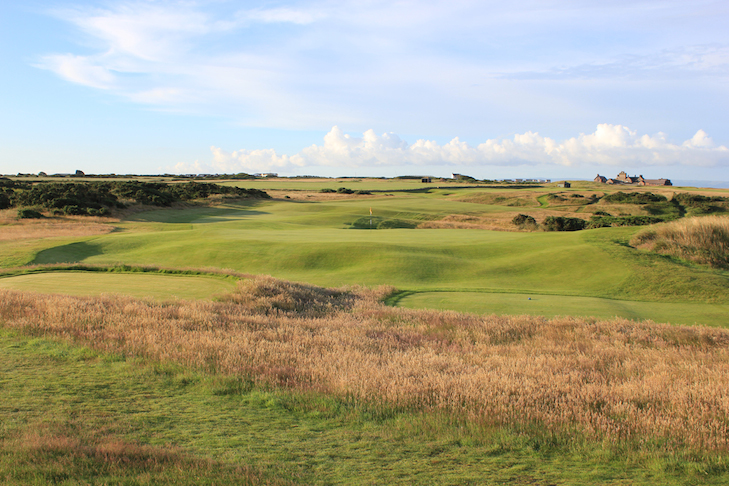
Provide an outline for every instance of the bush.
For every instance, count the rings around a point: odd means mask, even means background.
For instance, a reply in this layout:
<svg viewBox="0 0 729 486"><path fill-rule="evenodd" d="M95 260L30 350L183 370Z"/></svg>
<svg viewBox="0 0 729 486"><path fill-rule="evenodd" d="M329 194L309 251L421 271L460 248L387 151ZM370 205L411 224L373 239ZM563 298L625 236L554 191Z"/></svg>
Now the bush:
<svg viewBox="0 0 729 486"><path fill-rule="evenodd" d="M43 218L43 215L39 212L35 210L24 208L26 209L19 209L17 215L18 219L38 219Z"/></svg>
<svg viewBox="0 0 729 486"><path fill-rule="evenodd" d="M610 203L625 204L646 204L654 202L667 202L667 198L664 196L647 192L638 192L624 193L619 191L615 193L606 195L601 199L606 202Z"/></svg>
<svg viewBox="0 0 729 486"><path fill-rule="evenodd" d="M592 215L588 227L593 228L615 226L635 226L648 225L663 222L662 218L647 216L623 216L619 217L607 216L602 216Z"/></svg>
<svg viewBox="0 0 729 486"><path fill-rule="evenodd" d="M729 206L729 198L716 196L710 197L687 193L673 194L671 202L688 209L688 213L692 215L700 215L721 212L725 212Z"/></svg>
<svg viewBox="0 0 729 486"><path fill-rule="evenodd" d="M320 190L320 193L336 193L337 191L333 189L329 188L324 188Z"/></svg>
<svg viewBox="0 0 729 486"><path fill-rule="evenodd" d="M576 231L584 229L587 225L586 221L579 218L559 217L549 216L544 220L543 225L547 231Z"/></svg>
<svg viewBox="0 0 729 486"><path fill-rule="evenodd" d="M512 224L519 227L523 229L536 229L538 226L536 220L532 217L528 215L523 214L519 214L512 219Z"/></svg>
<svg viewBox="0 0 729 486"><path fill-rule="evenodd" d="M386 219L379 217L374 216L370 217L360 217L351 224L351 228L356 229L411 229L416 228L417 224L407 221L396 219Z"/></svg>
<svg viewBox="0 0 729 486"><path fill-rule="evenodd" d="M352 194L355 192L352 190L347 188L341 187L342 188L338 188L336 192L342 194Z"/></svg>

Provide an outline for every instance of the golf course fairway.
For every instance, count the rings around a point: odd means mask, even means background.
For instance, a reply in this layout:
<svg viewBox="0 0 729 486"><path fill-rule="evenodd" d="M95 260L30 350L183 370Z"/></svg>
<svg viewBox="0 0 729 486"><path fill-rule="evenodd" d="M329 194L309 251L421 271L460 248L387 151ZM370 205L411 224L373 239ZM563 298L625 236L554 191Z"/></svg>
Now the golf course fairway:
<svg viewBox="0 0 729 486"><path fill-rule="evenodd" d="M219 278L202 276L168 275L137 273L64 272L63 272L48 272L0 278L0 288L43 293L77 295L119 294L137 298L147 298L157 300L181 299L185 300L209 299L219 294L230 292L236 286L232 281Z"/></svg>

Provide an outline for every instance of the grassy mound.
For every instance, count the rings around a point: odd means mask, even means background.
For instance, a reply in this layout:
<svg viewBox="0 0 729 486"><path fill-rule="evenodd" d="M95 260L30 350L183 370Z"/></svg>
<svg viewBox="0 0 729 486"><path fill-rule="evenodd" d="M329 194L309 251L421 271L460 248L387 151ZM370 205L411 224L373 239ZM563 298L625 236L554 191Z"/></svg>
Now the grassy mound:
<svg viewBox="0 0 729 486"><path fill-rule="evenodd" d="M719 268L729 268L729 217L712 216L697 218L691 218L653 226L638 233L631 240L631 246L647 249L654 252L670 255Z"/></svg>

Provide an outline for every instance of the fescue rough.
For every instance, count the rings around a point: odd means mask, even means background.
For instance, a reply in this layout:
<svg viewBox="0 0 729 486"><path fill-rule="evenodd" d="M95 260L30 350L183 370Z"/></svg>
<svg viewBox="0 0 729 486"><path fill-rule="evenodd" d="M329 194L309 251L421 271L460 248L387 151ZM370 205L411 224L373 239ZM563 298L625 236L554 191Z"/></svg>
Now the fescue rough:
<svg viewBox="0 0 729 486"><path fill-rule="evenodd" d="M633 447L647 445L664 450L726 451L729 447L729 330L700 327L681 327L619 319L598 321L589 319L494 316L389 308L379 301L393 289L324 289L259 277L242 283L237 292L220 302L153 303L121 297L80 298L0 291L0 324L34 335L57 337L110 352L141 356L225 375L248 377L262 386L280 386L296 390L332 394L356 406L445 413L486 426L501 426L548 431Z"/></svg>
<svg viewBox="0 0 729 486"><path fill-rule="evenodd" d="M702 217L687 218L668 223L654 225L641 231L634 236L630 242L632 246L708 265L719 268L729 268L729 216L706 216Z"/></svg>

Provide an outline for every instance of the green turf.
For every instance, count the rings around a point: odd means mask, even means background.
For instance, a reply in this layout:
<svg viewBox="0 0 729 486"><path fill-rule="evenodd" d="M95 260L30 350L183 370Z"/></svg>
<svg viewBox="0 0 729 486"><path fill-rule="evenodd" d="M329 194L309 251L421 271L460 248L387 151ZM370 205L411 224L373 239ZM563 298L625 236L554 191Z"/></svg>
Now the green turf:
<svg viewBox="0 0 729 486"><path fill-rule="evenodd" d="M726 469L713 467L713 458L695 462L648 455L622 455L604 446L561 445L558 437L547 441L502 431L487 432L449 422L445 417L394 413L389 416L370 416L367 411L348 408L331 399L256 389L239 380L200 374L183 368L98 353L91 350L0 330L0 481L9 484L196 484L248 484L233 473L241 465L260 473L263 480L279 479L299 484L677 484L726 484ZM34 436L76 440L83 444L121 441L156 448L175 448L190 460L168 464L133 456L92 458L61 447L41 447L29 455L29 443L45 443ZM217 462L211 467L195 470L209 458Z"/></svg>
<svg viewBox="0 0 729 486"><path fill-rule="evenodd" d="M482 314L540 315L545 317L566 316L580 316L607 319L619 317L637 320L651 319L657 322L668 322L672 324L689 325L696 324L729 327L729 304L685 304L631 301L555 295L458 292L421 292L406 295L397 301L398 305L411 308L425 308L443 310L452 310Z"/></svg>
<svg viewBox="0 0 729 486"><path fill-rule="evenodd" d="M0 278L0 288L47 293L60 293L74 295L122 294L138 298L149 298L158 300L181 299L209 299L216 295L230 292L234 287L234 282L214 277L174 275L163 275L140 273L58 272L48 273L38 273Z"/></svg>
<svg viewBox="0 0 729 486"><path fill-rule="evenodd" d="M545 294L642 302L729 304L729 272L708 269L630 248L627 243L637 228L605 228L569 233L527 232L502 232L460 229L399 229L367 230L350 229L353 222L372 213L377 217L415 223L439 219L452 214L486 216L521 209L462 201L463 194L447 195L445 190L428 193L404 193L312 202L280 200L243 202L216 207L198 207L140 212L115 225L117 232L72 241L37 243L25 248L11 242L0 243L0 256L14 252L28 256L0 262L1 266L26 258L26 263L45 264L63 262L80 262L110 265L119 263L174 267L216 267L328 286L361 284L371 286L386 284L408 291L458 291ZM693 312L694 307L677 305L668 307L643 306L642 317L679 322ZM463 303L463 310L474 309L479 300ZM478 197L486 189L465 189ZM517 305L508 311L515 314L520 309Z"/></svg>

